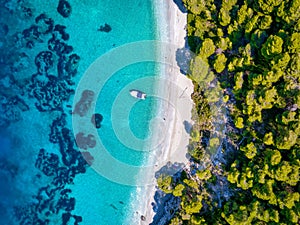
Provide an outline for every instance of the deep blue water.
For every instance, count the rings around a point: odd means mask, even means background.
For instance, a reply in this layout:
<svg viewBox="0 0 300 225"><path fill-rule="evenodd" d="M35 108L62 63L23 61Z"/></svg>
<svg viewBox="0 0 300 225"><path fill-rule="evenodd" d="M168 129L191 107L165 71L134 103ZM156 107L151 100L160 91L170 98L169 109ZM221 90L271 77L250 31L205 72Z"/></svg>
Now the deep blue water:
<svg viewBox="0 0 300 225"><path fill-rule="evenodd" d="M98 156L87 153L94 148L93 137L89 137L87 133L83 133L83 141L75 143L75 138L78 133L73 133L72 116L86 119L86 123L92 124L91 113L98 113L102 115L101 126L96 133L111 156L120 161L135 166L140 166L148 153L141 151L144 145L138 145L138 150L131 148L116 135L112 122L113 106L120 94L127 93L126 98L122 103L125 108L130 106L129 113L115 122L120 129L130 130L138 139L146 140L149 132L149 123L156 110L156 100L150 97L143 101L138 101L130 96L128 91L134 81L158 74L156 65L152 62L139 62L120 69L110 77L92 101L96 104L95 112L85 111L84 107L89 107L89 98L84 98L77 112L74 107L77 102L73 102L76 89L89 66L99 57L127 43L145 40L152 40L156 38L156 28L151 0L131 0L127 1L117 0L59 0L48 2L40 0L0 0L0 152L0 224L10 225L19 224L53 224L116 225L123 224L126 218L136 213L130 211L130 196L135 194L135 187L117 183L95 172L83 158L81 152L93 163L93 158ZM145 85L148 92L154 88L154 83L149 82Z"/></svg>

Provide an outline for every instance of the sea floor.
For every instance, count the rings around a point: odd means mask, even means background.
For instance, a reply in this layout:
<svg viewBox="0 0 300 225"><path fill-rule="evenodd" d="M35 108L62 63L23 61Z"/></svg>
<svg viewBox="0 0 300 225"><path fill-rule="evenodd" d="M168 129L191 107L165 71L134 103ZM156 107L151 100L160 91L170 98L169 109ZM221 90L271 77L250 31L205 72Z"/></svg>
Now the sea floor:
<svg viewBox="0 0 300 225"><path fill-rule="evenodd" d="M74 134L72 117L86 118L86 124L94 126L90 113L102 114L98 122L97 134L108 152L117 160L138 167L143 163L148 153L134 150L120 139L115 133L112 121L112 106L120 93L126 93L129 95L122 102L122 107L131 107L128 115L113 123L121 129L128 129L139 139L144 140L148 137L150 120L155 116L156 100L151 97L144 101L138 101L128 94L127 89L135 82L146 77L156 77L159 73L155 62L139 62L117 70L99 88L99 95L94 97L88 86L77 109L73 99L82 78L96 59L127 43L156 39L156 27L151 0L131 0L127 1L115 0L60 0L47 2L39 0L0 0L0 144L0 210L1 224L11 225L20 224L54 224L117 225L122 224L126 217L133 214L130 200L136 191L136 187L116 182L97 172L88 163L93 164L93 158L98 156L89 154L89 149L95 148L95 138L86 133ZM156 84L149 82L146 86L150 92ZM95 103L95 112L89 112L90 105ZM117 63L112 59L108 67ZM96 82L91 78L91 84Z"/></svg>

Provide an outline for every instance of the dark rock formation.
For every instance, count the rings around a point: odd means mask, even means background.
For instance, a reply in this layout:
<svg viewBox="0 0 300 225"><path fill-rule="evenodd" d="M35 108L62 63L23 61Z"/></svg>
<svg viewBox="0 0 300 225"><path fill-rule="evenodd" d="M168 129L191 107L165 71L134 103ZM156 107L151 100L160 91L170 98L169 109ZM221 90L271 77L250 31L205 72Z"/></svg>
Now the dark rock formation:
<svg viewBox="0 0 300 225"><path fill-rule="evenodd" d="M22 99L25 94L30 98L34 98L36 108L42 112L59 111L63 112L64 108L70 96L74 94L72 78L77 74L80 58L77 54L72 54L74 48L67 44L69 37L66 26L55 24L54 20L44 13L35 14L32 9L25 5L24 0L19 0L5 5L19 18L31 20L31 25L19 33L9 35L10 29L6 24L0 23L0 38L3 43L8 43L9 47L7 52L3 51L0 61L0 95L0 126L7 126L12 122L19 121L23 111L29 110L29 106L25 103L26 98ZM43 147L39 151L34 166L38 171L33 175L39 185L46 180L46 186L40 187L38 192L26 206L15 206L14 214L18 224L26 224L45 225L53 223L53 216L62 215L63 224L79 224L83 220L81 216L70 214L75 207L75 198L71 196L71 189L65 189L66 185L70 186L77 174L86 173L86 167L95 159L87 152L81 153L78 149L71 129L67 128L66 114L62 113L59 117L53 120L50 128L49 141L60 151L56 154L46 151ZM7 76L30 66L31 54L25 54L24 48L29 49L42 46L44 42L46 48L36 55L34 62L37 68L37 72L31 76L31 80L22 81L22 85L17 84L13 76ZM60 0L56 11L64 17L69 17L71 13L71 4L65 0ZM88 108L92 100L91 96L85 92L83 105ZM95 141L93 137L87 135L87 147L91 147ZM18 172L11 169L11 176ZM35 49L27 52L35 52ZM0 169L4 168L1 163ZM38 15L34 19L33 15Z"/></svg>
<svg viewBox="0 0 300 225"><path fill-rule="evenodd" d="M184 5L182 0L173 0L173 1L177 6L182 13L187 13L187 10L185 6Z"/></svg>
<svg viewBox="0 0 300 225"><path fill-rule="evenodd" d="M23 6L19 7L21 8L22 16L26 18L29 18L33 16L33 10L31 8Z"/></svg>
<svg viewBox="0 0 300 225"><path fill-rule="evenodd" d="M57 110L62 111L62 106L63 102L67 101L72 94L74 94L74 90L69 88L65 82L59 80L55 77L50 75L47 76L48 80L47 79L45 83L37 83L35 82L30 85L30 87L33 91L32 92L37 101L36 106L38 110L42 112L49 111L53 111Z"/></svg>
<svg viewBox="0 0 300 225"><path fill-rule="evenodd" d="M101 123L103 119L103 116L101 114L97 113L95 115L94 113L91 119L91 121L97 129L101 127Z"/></svg>
<svg viewBox="0 0 300 225"><path fill-rule="evenodd" d="M67 212L69 213L66 213L62 214L62 223L63 225L67 225L69 221L72 216L71 213Z"/></svg>
<svg viewBox="0 0 300 225"><path fill-rule="evenodd" d="M22 118L22 112L29 110L29 106L20 98L18 96L10 97L6 97L4 94L0 99L0 127L5 127L9 126L10 123L14 123L20 121ZM1 86L0 84L0 88L2 88Z"/></svg>
<svg viewBox="0 0 300 225"><path fill-rule="evenodd" d="M55 187L64 188L66 184L71 184L73 182L74 176L70 176L71 174L71 170L67 170L69 169L66 167L60 167L56 169L56 175L53 180L51 184L53 184Z"/></svg>
<svg viewBox="0 0 300 225"><path fill-rule="evenodd" d="M30 49L32 49L34 46L34 42L30 40L26 42L26 47Z"/></svg>
<svg viewBox="0 0 300 225"><path fill-rule="evenodd" d="M3 23L0 23L0 38L1 38L7 35L9 30L8 25Z"/></svg>
<svg viewBox="0 0 300 225"><path fill-rule="evenodd" d="M59 78L66 80L69 83L67 84L73 85L73 82L71 81L72 77L73 77L77 74L77 70L79 65L80 57L76 54L71 54L71 55L67 57L65 56L60 57L59 60L57 67L58 74Z"/></svg>
<svg viewBox="0 0 300 225"><path fill-rule="evenodd" d="M70 34L66 33L65 28L66 30L66 26L62 25L58 25L60 24L56 25L55 26L54 31L57 31L60 35L60 37L58 38L57 36L56 38L65 40L65 41L69 39L69 35Z"/></svg>
<svg viewBox="0 0 300 225"><path fill-rule="evenodd" d="M106 23L103 25L102 24L98 30L98 31L102 32L106 32L107 33L111 31L112 30L111 26Z"/></svg>
<svg viewBox="0 0 300 225"><path fill-rule="evenodd" d="M81 223L83 221L81 216L73 215L73 217L75 220L75 221L74 225L78 225L80 221Z"/></svg>
<svg viewBox="0 0 300 225"><path fill-rule="evenodd" d="M59 159L57 155L52 153L50 154L46 153L44 149L40 149L40 151L38 155L38 159L36 160L35 167L39 169L47 176L54 176L56 173L57 168L59 163Z"/></svg>
<svg viewBox="0 0 300 225"><path fill-rule="evenodd" d="M38 29L39 32L43 34L47 34L52 32L54 27L54 23L53 19L52 19L45 14L43 13L41 14L35 18L35 21L37 25Z"/></svg>
<svg viewBox="0 0 300 225"><path fill-rule="evenodd" d="M61 196L61 197L58 201L56 205L57 213L59 210L63 210L67 212L72 212L70 211L74 210L75 206L75 198L71 197L70 199L68 196L69 195L63 195L65 196Z"/></svg>
<svg viewBox="0 0 300 225"><path fill-rule="evenodd" d="M31 224L42 225L49 224L49 222L48 220L43 223L44 222L40 220L38 216L38 210L37 212L36 207L37 206L34 204L29 205L16 207L14 209L14 215L19 222L19 224Z"/></svg>
<svg viewBox="0 0 300 225"><path fill-rule="evenodd" d="M41 42L40 36L41 34L40 35L38 27L39 26L33 25L32 26L28 28L23 30L22 33L22 37L26 40L32 40Z"/></svg>
<svg viewBox="0 0 300 225"><path fill-rule="evenodd" d="M82 218L81 216L73 215L70 213L64 213L62 216L62 221L63 221L62 225L66 225L71 224L78 225L80 221L81 222L82 222ZM75 221L71 223L70 222L71 219L74 219Z"/></svg>
<svg viewBox="0 0 300 225"><path fill-rule="evenodd" d="M180 199L179 197L175 197L171 194L166 194L161 191L162 190L157 190L154 198L156 202L155 206L156 208L156 213L153 219L152 223L150 223L150 225L163 224L168 224L168 222L174 215L178 210L180 206Z"/></svg>
<svg viewBox="0 0 300 225"><path fill-rule="evenodd" d="M69 2L65 0L59 0L59 3L57 7L57 12L65 18L69 17L72 11L72 10L71 6Z"/></svg>
<svg viewBox="0 0 300 225"><path fill-rule="evenodd" d="M70 55L66 64L66 68L65 66L66 71L70 76L74 77L77 73L78 66L79 64L80 58L77 54L73 54L71 55Z"/></svg>
<svg viewBox="0 0 300 225"><path fill-rule="evenodd" d="M46 74L50 68L52 68L54 64L54 60L53 53L49 51L42 51L36 56L35 60L35 64L37 67L38 73L42 74Z"/></svg>
<svg viewBox="0 0 300 225"><path fill-rule="evenodd" d="M57 39L56 35L53 34L51 39L48 40L48 48L49 50L54 52L60 57L64 55L66 55L72 52L73 51L73 47L68 45L62 41L61 41L58 39Z"/></svg>
<svg viewBox="0 0 300 225"><path fill-rule="evenodd" d="M52 177L52 181L45 187L40 188L38 194L35 196L37 203L32 204L27 210L16 208L15 213L22 225L23 224L47 224L51 221L47 219L40 219L43 218L47 218L51 216L51 214L59 214L62 210L62 224L78 224L82 221L82 217L70 214L75 207L75 198L69 196L71 189L64 189L67 184L72 184L76 174L85 173L87 164L81 153L75 149L74 139L70 129L65 127L66 125L66 114L62 114L61 116L55 119L52 123L49 138L52 143L58 144L61 155L61 161L58 155L51 153L47 153L45 149L41 149L38 155L35 165L42 173L50 178ZM89 158L93 158L90 155Z"/></svg>
<svg viewBox="0 0 300 225"><path fill-rule="evenodd" d="M60 138L61 138L62 129L66 124L66 114L62 114L62 115L54 120L53 121L50 127L51 130L49 136L49 141L53 143L59 143Z"/></svg>

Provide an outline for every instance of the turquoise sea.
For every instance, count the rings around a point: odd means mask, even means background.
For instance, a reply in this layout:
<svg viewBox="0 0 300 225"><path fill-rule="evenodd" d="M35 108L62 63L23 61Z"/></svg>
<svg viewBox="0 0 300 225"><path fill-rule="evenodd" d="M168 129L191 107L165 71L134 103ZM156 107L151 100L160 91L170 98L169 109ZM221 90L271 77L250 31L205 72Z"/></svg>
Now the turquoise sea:
<svg viewBox="0 0 300 225"><path fill-rule="evenodd" d="M156 99L151 96L144 101L139 101L130 96L128 90L136 87L135 82L146 77L158 76L159 72L158 66L152 62L138 62L119 69L109 77L99 89L99 95L95 95L87 86L80 102L73 101L80 81L95 60L125 44L140 41L157 39L154 8L152 0L59 0L47 2L40 0L0 0L0 156L0 222L5 225L73 224L94 225L119 225L135 214L134 203L130 201L137 191L135 186L125 185L96 172L88 163L93 164L95 157L102 157L90 154L88 150L97 148L95 138L84 131L80 134L74 132L72 122L74 116L85 120L82 126L96 126L97 136L111 156L121 162L137 167L143 164L149 153L143 150L143 144L134 145L116 134L116 130L129 131L138 139L146 140L149 135L149 123L155 115L157 106ZM127 95L122 101L122 107L129 112L122 117L122 108L116 108L118 116L117 120L113 119L114 105L119 96L125 93ZM155 82L148 82L145 86L150 93L155 87ZM95 112L88 112L92 101L95 106ZM113 57L107 67L112 67L115 63ZM97 82L91 77L91 85ZM101 74L97 74L97 79L101 79Z"/></svg>

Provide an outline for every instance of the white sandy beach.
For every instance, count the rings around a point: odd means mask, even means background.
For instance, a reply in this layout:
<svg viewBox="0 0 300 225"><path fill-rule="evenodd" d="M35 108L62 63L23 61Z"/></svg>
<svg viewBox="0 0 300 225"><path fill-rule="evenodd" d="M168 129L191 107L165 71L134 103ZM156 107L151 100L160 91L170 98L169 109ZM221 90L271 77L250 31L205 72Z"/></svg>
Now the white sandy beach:
<svg viewBox="0 0 300 225"><path fill-rule="evenodd" d="M168 58L163 66L161 77L158 87L158 92L163 94L163 100L159 106L159 113L158 117L164 118L164 124L155 127L155 136L152 145L159 147L154 150L154 154L148 160L148 165L154 165L147 172L147 177L154 182L150 185L139 188L139 196L133 199L139 202L135 202L136 212L131 220L132 224L150 224L155 214L150 203L154 202L154 196L156 189L155 176L155 172L169 161L173 163L177 162L186 164L188 161L186 157L187 147L189 140L189 134L185 131L184 120L192 125L191 114L193 103L190 96L193 91L193 85L191 81L181 73L176 61L176 50L185 46L187 15L181 12L172 0L164 0L156 4L156 17L160 41L169 43L165 50L163 45L161 58ZM141 220L141 216L144 216L144 221ZM166 65L170 63L172 65Z"/></svg>

